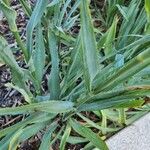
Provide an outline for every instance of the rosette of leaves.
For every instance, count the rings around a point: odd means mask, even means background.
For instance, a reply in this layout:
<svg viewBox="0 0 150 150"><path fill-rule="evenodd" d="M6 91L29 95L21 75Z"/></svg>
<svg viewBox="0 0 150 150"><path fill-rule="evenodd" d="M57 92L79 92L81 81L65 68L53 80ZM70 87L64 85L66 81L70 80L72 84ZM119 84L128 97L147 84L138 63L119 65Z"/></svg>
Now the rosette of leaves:
<svg viewBox="0 0 150 150"><path fill-rule="evenodd" d="M114 116L108 115L113 109L124 109L129 108L141 106L144 102L144 98L150 95L149 75L150 55L150 36L142 33L146 22L146 13L138 0L132 0L129 6L123 6L123 3L117 3L114 18L110 26L108 25L106 32L101 32L93 26L93 16L91 15L90 4L89 0L75 1L68 0L64 1L53 0L49 2L48 0L37 0L36 4L33 8L25 1L21 0L19 1L29 19L26 30L26 43L21 40L16 23L16 12L9 6L9 1L1 0L0 7L9 24L10 29L16 39L18 46L22 51L27 68L20 68L6 40L0 35L0 59L10 68L12 75L12 82L5 85L19 91L23 96L26 102L24 105L10 108L0 108L0 115L24 115L25 119L9 127L0 130L0 145L1 149L5 149L14 150L18 148L19 144L30 138L39 132L43 133L39 149L43 150L55 149L55 141L60 141L59 150L65 149L66 143L74 144L83 143L85 149L91 149L95 147L102 150L108 150L107 146L103 140L103 135L109 132L113 132L121 128L116 128L107 126L107 120L109 116L112 120ZM100 120L102 117L102 124L85 116L86 112L95 114ZM44 76L46 76L48 89L43 89ZM145 113L150 109L148 103L142 112ZM73 34L72 29L78 28L78 33ZM106 24L110 16L106 16L102 21L106 20ZM34 89L30 89L30 83ZM91 129L95 128L96 132ZM120 15L121 19L116 15Z"/></svg>

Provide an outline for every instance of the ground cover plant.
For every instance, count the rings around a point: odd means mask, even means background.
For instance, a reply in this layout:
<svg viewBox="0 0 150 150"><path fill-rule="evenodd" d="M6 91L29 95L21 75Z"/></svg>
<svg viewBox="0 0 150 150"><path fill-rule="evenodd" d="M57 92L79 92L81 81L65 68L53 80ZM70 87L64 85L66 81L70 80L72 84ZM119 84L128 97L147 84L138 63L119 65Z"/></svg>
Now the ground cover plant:
<svg viewBox="0 0 150 150"><path fill-rule="evenodd" d="M9 28L17 43L17 48L10 48L5 36L0 34L0 62L10 68L11 76L11 82L4 85L21 93L24 99L24 104L16 107L12 107L0 108L0 115L20 116L24 119L0 130L0 149L3 150L9 149L10 150L22 149L20 145L40 133L40 143L38 147L39 150L60 149L60 150L69 149L85 149L85 150L97 148L103 150L107 150L108 148L104 141L108 137L135 120L149 111L150 79L150 17L150 4L149 0L133 0L129 1L123 0L109 0L101 2L95 0L91 1L87 0L37 0L33 6L28 1L20 0L18 1L28 19L26 29L26 41L22 40L16 23L17 15L9 0L0 0L0 8L9 25ZM17 50L21 53L19 59L16 55ZM20 66L20 60L24 66Z"/></svg>

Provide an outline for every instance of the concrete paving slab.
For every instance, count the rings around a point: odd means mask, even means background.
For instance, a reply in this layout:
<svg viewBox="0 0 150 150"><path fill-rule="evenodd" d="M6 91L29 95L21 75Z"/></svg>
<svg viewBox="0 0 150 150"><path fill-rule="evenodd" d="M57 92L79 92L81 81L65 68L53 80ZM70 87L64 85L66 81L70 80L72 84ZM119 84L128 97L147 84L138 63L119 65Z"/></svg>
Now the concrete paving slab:
<svg viewBox="0 0 150 150"><path fill-rule="evenodd" d="M119 132L106 141L107 144L109 148L109 150L150 150L150 113L148 113L148 114L144 116L138 120L128 127Z"/></svg>

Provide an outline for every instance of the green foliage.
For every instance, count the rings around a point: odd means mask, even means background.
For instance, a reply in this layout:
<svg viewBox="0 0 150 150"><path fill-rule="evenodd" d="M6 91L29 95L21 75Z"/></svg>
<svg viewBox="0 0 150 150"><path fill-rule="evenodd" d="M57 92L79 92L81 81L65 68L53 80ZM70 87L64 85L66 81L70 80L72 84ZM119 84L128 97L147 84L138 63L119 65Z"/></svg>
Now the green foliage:
<svg viewBox="0 0 150 150"><path fill-rule="evenodd" d="M140 0L133 0L128 4L123 0L107 0L101 11L100 18L101 24L98 28L94 26L95 18L93 11L96 11L96 7L87 0L78 1L65 0L61 1L55 0L50 1L38 0L33 8L25 1L19 0L20 3L25 13L29 18L26 31L26 46L21 39L16 24L16 13L6 1L0 0L0 8L4 14L8 22L10 30L13 34L17 42L19 50L23 52L23 60L27 67L21 69L13 53L4 37L0 34L0 60L10 68L12 77L11 83L7 83L6 86L14 89L21 93L26 103L21 106L5 108L0 108L0 115L24 115L25 119L9 127L0 130L0 148L16 150L20 143L32 137L39 132L43 132L43 136L41 140L40 150L47 150L54 146L56 141L60 140L59 150L65 150L67 143L74 144L81 143L85 145L84 149L96 147L103 150L108 149L105 143L102 139L109 133L117 131L122 128L123 123L128 125L136 119L149 111L149 104L142 105L145 103L144 97L150 97L150 38L148 26L149 22L149 1L145 1L145 7ZM125 111L130 108L135 108L135 112ZM109 126L107 120L114 122ZM74 28L78 31L74 33ZM93 118L98 117L98 121ZM43 89L45 85L47 88ZM91 114L94 115L92 119ZM98 131L92 130L94 128Z"/></svg>
<svg viewBox="0 0 150 150"><path fill-rule="evenodd" d="M81 31L82 49L82 54L80 54L84 56L81 56L84 64L84 68L85 72L84 71L85 81L85 85L87 82L87 86L89 93L91 90L91 85L92 81L96 75L98 70L98 58L96 46L96 42L92 22L90 14L89 6L89 2L87 1L82 1L81 4Z"/></svg>

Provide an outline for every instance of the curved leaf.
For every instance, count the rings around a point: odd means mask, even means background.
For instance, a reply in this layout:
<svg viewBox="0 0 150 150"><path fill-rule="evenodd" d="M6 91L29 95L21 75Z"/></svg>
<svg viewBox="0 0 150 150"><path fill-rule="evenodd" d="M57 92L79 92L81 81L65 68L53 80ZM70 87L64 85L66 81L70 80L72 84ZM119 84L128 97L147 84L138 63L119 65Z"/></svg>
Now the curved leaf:
<svg viewBox="0 0 150 150"><path fill-rule="evenodd" d="M101 150L108 150L108 148L104 141L102 141L100 137L91 130L90 129L83 126L75 120L71 119L70 120L69 122L70 124L76 132L84 137L86 137L86 139L87 139L95 146Z"/></svg>

